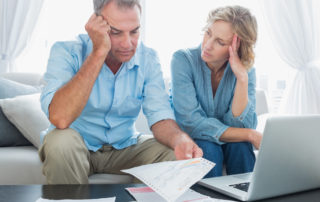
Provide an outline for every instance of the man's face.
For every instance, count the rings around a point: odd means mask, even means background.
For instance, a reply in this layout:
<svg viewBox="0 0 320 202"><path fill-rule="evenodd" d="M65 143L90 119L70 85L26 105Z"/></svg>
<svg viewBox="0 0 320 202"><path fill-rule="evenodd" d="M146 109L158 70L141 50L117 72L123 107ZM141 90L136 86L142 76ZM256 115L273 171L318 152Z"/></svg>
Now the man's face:
<svg viewBox="0 0 320 202"><path fill-rule="evenodd" d="M108 58L120 63L129 61L135 53L137 46L139 38L140 32L140 11L137 5L132 8L119 8L113 1L108 4L102 9L101 14L106 21L107 21L111 28L110 34L111 45L111 49L108 55Z"/></svg>

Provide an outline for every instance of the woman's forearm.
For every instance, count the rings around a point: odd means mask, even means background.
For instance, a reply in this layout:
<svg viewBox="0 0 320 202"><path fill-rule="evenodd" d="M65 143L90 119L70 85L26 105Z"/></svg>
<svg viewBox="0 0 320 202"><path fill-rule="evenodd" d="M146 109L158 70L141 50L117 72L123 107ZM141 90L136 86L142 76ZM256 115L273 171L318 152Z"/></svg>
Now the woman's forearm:
<svg viewBox="0 0 320 202"><path fill-rule="evenodd" d="M237 128L229 127L221 136L219 140L223 142L249 142L253 144L255 148L259 149L262 138L262 134L257 131L253 129L245 128Z"/></svg>
<svg viewBox="0 0 320 202"><path fill-rule="evenodd" d="M237 117L241 115L241 114L245 109L248 103L248 75L246 74L241 78L237 78L237 80L234 95L232 105L232 113L234 117Z"/></svg>

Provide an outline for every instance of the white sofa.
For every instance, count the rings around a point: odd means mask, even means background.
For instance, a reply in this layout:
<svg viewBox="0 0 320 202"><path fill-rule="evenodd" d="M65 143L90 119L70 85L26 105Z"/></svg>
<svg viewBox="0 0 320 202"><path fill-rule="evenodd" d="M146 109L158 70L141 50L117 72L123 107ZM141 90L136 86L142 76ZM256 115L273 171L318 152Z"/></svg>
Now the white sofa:
<svg viewBox="0 0 320 202"><path fill-rule="evenodd" d="M37 149L32 146L17 146L13 147L0 147L0 185L35 184L46 184L45 176L43 176L42 171L42 164L38 156ZM105 184L128 183L132 182L132 177L127 175L99 174L95 174L89 177L89 183L96 184L102 183ZM36 74L24 73L9 73L0 75L0 77L6 78L15 81L25 84L37 86L41 84L41 75ZM257 112L259 115L268 112L268 108L265 95L263 91L257 89ZM145 118L141 112L136 123L136 126L139 131L147 134L151 134Z"/></svg>

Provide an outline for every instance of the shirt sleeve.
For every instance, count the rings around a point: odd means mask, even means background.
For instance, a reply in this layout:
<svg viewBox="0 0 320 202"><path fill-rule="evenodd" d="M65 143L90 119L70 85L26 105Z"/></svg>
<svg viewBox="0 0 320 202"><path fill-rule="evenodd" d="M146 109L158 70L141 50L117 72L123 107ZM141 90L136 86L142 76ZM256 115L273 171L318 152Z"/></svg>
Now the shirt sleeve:
<svg viewBox="0 0 320 202"><path fill-rule="evenodd" d="M256 105L255 93L256 83L256 79L255 70L253 67L248 73L248 102L246 107L243 111L240 116L236 117L233 116L232 111L232 100L230 103L228 111L224 116L223 119L224 123L232 127L243 128L250 128L255 129L257 124L257 118L255 109Z"/></svg>
<svg viewBox="0 0 320 202"><path fill-rule="evenodd" d="M149 128L157 122L162 120L169 119L175 120L174 114L172 109L170 105L169 98L168 94L166 92L160 64L158 57L156 53L152 51L152 52L148 53L149 55L145 57L149 58L147 63L145 79L143 90L143 99L142 108L145 115L148 121Z"/></svg>
<svg viewBox="0 0 320 202"><path fill-rule="evenodd" d="M76 74L75 67L75 57L72 53L71 48L65 43L61 42L57 42L52 46L48 62L47 69L46 73L44 75L44 79L46 84L42 91L40 99L41 107L45 114L49 117L49 113L48 109L54 95L56 91L60 88L66 83L71 80L71 78Z"/></svg>
<svg viewBox="0 0 320 202"><path fill-rule="evenodd" d="M228 127L219 120L215 118L208 117L198 101L197 96L196 90L193 83L192 65L185 55L182 51L179 51L174 54L171 62L172 84L172 100L174 108L175 115L178 123L181 128L186 132L194 139L199 139L206 140L220 144L225 143L219 140L221 136Z"/></svg>

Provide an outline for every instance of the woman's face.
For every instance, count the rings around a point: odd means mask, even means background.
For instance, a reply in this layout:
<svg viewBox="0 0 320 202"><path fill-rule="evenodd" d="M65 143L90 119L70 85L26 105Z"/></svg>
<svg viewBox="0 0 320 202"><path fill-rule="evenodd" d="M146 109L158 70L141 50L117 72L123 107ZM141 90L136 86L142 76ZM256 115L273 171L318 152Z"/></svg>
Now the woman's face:
<svg viewBox="0 0 320 202"><path fill-rule="evenodd" d="M204 61L210 66L215 66L224 64L229 58L229 52L228 47L232 44L233 34L232 24L221 20L215 22L210 26L206 28L202 44L201 50L201 56Z"/></svg>

